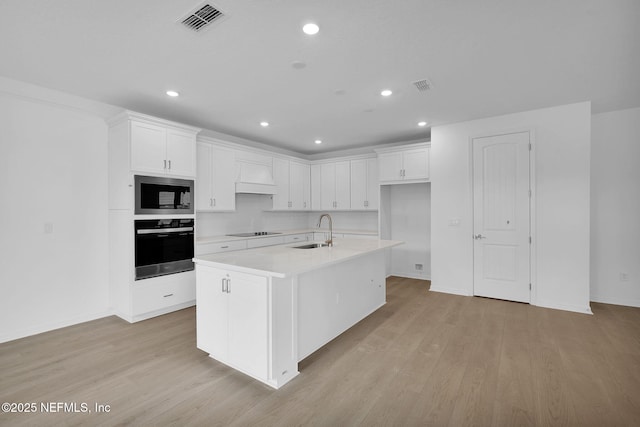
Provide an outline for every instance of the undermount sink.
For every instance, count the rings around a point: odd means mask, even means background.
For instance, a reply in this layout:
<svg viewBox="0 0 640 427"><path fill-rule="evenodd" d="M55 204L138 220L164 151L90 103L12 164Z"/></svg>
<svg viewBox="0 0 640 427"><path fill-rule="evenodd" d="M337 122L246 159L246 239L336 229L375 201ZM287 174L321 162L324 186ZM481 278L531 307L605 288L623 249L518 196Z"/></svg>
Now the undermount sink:
<svg viewBox="0 0 640 427"><path fill-rule="evenodd" d="M309 243L311 244L307 244L299 246L295 246L292 248L301 249L310 249L317 248L326 247L329 245L326 243Z"/></svg>

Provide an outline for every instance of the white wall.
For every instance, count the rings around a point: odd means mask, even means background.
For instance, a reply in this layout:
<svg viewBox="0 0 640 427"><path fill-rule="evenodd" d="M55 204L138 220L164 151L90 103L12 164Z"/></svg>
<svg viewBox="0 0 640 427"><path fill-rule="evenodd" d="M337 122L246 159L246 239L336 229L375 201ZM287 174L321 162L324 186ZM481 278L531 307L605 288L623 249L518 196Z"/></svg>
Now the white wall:
<svg viewBox="0 0 640 427"><path fill-rule="evenodd" d="M549 307L589 313L590 156L590 103L585 102L436 127L432 128L431 151L432 210L432 290L469 295L473 295L473 269L471 151L471 138L517 130L531 129L534 135L535 181L535 198L533 245L534 262L532 304ZM459 226L448 226L452 219L460 220Z"/></svg>
<svg viewBox="0 0 640 427"><path fill-rule="evenodd" d="M640 307L640 108L631 109L594 115L592 121L591 240L591 300L594 301ZM626 273L628 280L621 280L621 273Z"/></svg>
<svg viewBox="0 0 640 427"><path fill-rule="evenodd" d="M52 91L38 90L2 78L0 82L0 201L0 223L2 238L0 242L0 281L2 292L0 300L0 342L6 341L108 315L107 152L107 127L102 118L84 110L62 106L51 101L56 97ZM53 224L52 234L45 233L45 223ZM41 94L46 101L32 97ZM66 102L70 96L60 94Z"/></svg>
<svg viewBox="0 0 640 427"><path fill-rule="evenodd" d="M388 271L390 275L420 279L431 279L431 187L430 183L389 185L381 186L382 200L385 205L382 211L381 222L381 236L386 239L403 241L404 244L391 249ZM414 264L423 264L423 270L417 270Z"/></svg>

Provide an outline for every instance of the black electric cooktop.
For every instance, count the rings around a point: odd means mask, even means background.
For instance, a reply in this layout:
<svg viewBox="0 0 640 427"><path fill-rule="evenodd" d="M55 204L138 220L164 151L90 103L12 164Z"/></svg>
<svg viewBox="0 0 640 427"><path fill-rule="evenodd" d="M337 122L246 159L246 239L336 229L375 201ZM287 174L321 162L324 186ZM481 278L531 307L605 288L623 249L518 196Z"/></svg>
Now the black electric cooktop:
<svg viewBox="0 0 640 427"><path fill-rule="evenodd" d="M261 231L259 232L249 232L243 233L227 234L227 236L236 237L245 237L264 236L282 234L277 232L271 232Z"/></svg>

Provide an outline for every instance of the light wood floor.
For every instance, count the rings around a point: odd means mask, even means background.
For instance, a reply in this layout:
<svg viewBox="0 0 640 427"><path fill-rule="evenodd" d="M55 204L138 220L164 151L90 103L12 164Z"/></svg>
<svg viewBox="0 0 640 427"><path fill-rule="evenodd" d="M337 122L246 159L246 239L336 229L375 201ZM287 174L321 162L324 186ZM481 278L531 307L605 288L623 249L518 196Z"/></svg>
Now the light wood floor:
<svg viewBox="0 0 640 427"><path fill-rule="evenodd" d="M594 316L545 309L517 303L428 292L429 282L390 277L387 284L387 305L299 364L301 375L277 392L207 357L195 345L195 310L191 308L135 324L110 317L0 345L0 401L5 402L87 402L92 410L94 403L110 404L110 413L60 413L12 414L0 413L0 425L260 425L375 426L379 425L490 426L546 425L559 426L640 426L640 309L593 303Z"/></svg>

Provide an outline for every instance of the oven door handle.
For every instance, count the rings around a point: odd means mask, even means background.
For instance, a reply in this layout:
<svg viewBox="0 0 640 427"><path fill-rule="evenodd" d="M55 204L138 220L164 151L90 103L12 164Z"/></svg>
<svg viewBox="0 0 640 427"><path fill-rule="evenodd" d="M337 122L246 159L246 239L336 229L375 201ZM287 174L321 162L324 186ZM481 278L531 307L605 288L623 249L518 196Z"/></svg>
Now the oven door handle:
<svg viewBox="0 0 640 427"><path fill-rule="evenodd" d="M193 227L183 227L181 228L173 228L151 229L141 229L136 231L137 234L164 234L174 232L181 232L179 233L193 231Z"/></svg>

